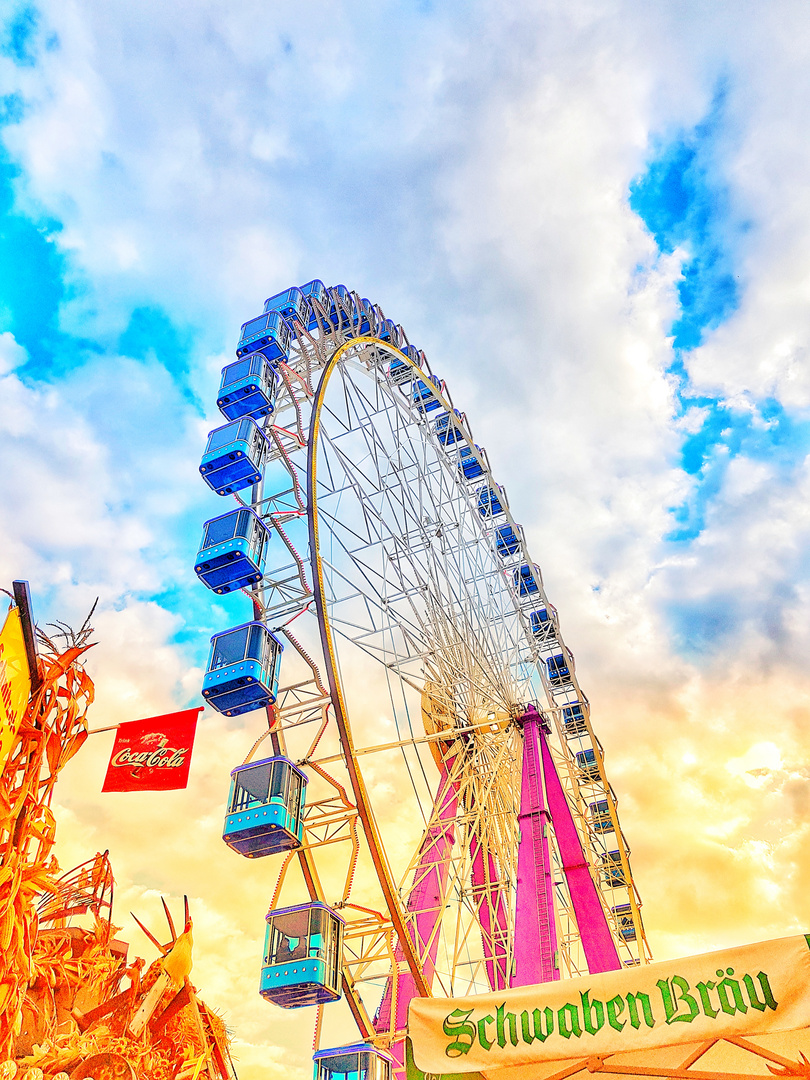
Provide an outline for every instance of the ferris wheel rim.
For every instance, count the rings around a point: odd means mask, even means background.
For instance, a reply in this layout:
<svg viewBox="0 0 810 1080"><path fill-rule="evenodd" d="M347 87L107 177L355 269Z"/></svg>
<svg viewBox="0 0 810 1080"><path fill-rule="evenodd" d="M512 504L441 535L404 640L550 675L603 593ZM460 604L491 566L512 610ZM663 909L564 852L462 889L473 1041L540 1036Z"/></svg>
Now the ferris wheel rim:
<svg viewBox="0 0 810 1080"><path fill-rule="evenodd" d="M407 924L362 773L356 759L354 743L338 667L332 627L324 597L324 574L319 542L319 524L317 490L317 453L325 393L332 375L343 357L358 346L372 345L399 358L414 370L419 369L405 353L379 338L366 335L350 339L338 346L324 367L313 397L307 452L307 477L308 487L307 520L310 549L310 563L313 573L313 594L324 661L337 728L358 810L375 870L408 967L421 996L432 996L431 986L427 982Z"/></svg>

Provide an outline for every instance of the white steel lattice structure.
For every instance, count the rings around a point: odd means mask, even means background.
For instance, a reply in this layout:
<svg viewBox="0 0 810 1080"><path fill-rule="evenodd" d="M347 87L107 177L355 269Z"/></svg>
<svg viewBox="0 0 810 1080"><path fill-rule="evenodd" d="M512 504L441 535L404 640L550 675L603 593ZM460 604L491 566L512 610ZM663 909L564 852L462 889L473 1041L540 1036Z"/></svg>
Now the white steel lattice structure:
<svg viewBox="0 0 810 1080"><path fill-rule="evenodd" d="M249 593L256 617L289 641L283 671L298 669L269 710L267 738L309 776L301 846L281 858L270 908L278 907L283 892L301 900L290 868L297 859L310 899L325 901L346 920L343 954L343 990L364 1040L395 1049L404 1032L407 999L415 993L461 995L508 984L513 975L523 733L520 721L528 702L540 702L550 728L547 743L618 955L624 966L648 961L649 955L614 794L607 780L604 757L559 624L511 509L465 419L425 360L377 307L340 287L308 290L307 301L283 313L289 336L284 356L275 359L275 408L262 422L269 447L262 480L235 499L258 514L273 533L268 569ZM563 977L588 971L561 848L551 839L555 967Z"/></svg>

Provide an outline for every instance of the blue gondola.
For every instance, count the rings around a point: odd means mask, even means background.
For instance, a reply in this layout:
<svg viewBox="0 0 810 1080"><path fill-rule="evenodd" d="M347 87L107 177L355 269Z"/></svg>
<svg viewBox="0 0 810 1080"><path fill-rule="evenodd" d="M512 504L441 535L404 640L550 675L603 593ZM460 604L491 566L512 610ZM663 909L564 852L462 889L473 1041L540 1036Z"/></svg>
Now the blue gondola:
<svg viewBox="0 0 810 1080"><path fill-rule="evenodd" d="M305 321L307 330L312 331L318 327L319 317L315 310L314 303L316 302L322 307L328 307L329 302L327 290L323 282L318 279L314 279L301 287L301 292L307 302ZM322 320L322 329L331 329L328 324L324 325Z"/></svg>
<svg viewBox="0 0 810 1080"><path fill-rule="evenodd" d="M570 659L562 651L551 655L544 659L549 680L552 686L561 686L571 681Z"/></svg>
<svg viewBox="0 0 810 1080"><path fill-rule="evenodd" d="M506 558L514 555L520 549L520 541L511 524L507 524L498 528L495 533L496 541L496 548L498 555L502 558Z"/></svg>
<svg viewBox="0 0 810 1080"><path fill-rule="evenodd" d="M627 885L624 869L621 863L621 856L619 850L615 850L603 854L601 857L601 864L604 874L606 883L612 887L621 887Z"/></svg>
<svg viewBox="0 0 810 1080"><path fill-rule="evenodd" d="M613 823L611 818L609 804L607 800L599 800L589 805L589 821L595 832L602 833L613 831Z"/></svg>
<svg viewBox="0 0 810 1080"><path fill-rule="evenodd" d="M613 906L611 910L616 917L619 934L625 941L632 941L636 940L636 929L634 923L630 903Z"/></svg>
<svg viewBox="0 0 810 1080"><path fill-rule="evenodd" d="M539 569L525 564L518 569L514 571L514 582L515 586L519 591L519 596L523 597L539 592L538 582L535 575L539 576Z"/></svg>
<svg viewBox="0 0 810 1080"><path fill-rule="evenodd" d="M208 588L219 594L224 594L242 587L254 584L261 580L265 564L270 532L264 523L250 508L240 508L205 522L202 543L195 562L195 573Z"/></svg>
<svg viewBox="0 0 810 1080"><path fill-rule="evenodd" d="M302 290L297 287L292 287L267 299L264 304L264 311L268 313L274 311L278 312L286 319L303 321L307 304Z"/></svg>
<svg viewBox="0 0 810 1080"><path fill-rule="evenodd" d="M599 767L596 759L596 755L593 749L576 752L575 757L576 763L581 775L582 779L587 782L594 782L600 779Z"/></svg>
<svg viewBox="0 0 810 1080"><path fill-rule="evenodd" d="M431 375L426 375L424 380L420 379L413 384L412 398L414 406L423 414L439 408L441 404L435 395L436 390L442 391L442 384L438 377Z"/></svg>
<svg viewBox="0 0 810 1080"><path fill-rule="evenodd" d="M349 313L353 306L352 300L349 292L344 285L335 285L329 291L329 318L333 328L343 330L351 325L351 317Z"/></svg>
<svg viewBox="0 0 810 1080"><path fill-rule="evenodd" d="M223 367L217 404L226 419L234 420L246 415L255 418L261 418L274 412L275 395L278 378L277 372L262 353L254 354Z"/></svg>
<svg viewBox="0 0 810 1080"><path fill-rule="evenodd" d="M262 432L251 418L243 417L210 432L199 470L208 485L219 495L227 495L258 482L266 460L268 445Z"/></svg>
<svg viewBox="0 0 810 1080"><path fill-rule="evenodd" d="M462 446L459 452L459 468L462 472L465 479L470 480L477 479L484 475L484 468L477 458L472 447L468 446ZM482 454L482 448L476 445L474 449Z"/></svg>
<svg viewBox="0 0 810 1080"><path fill-rule="evenodd" d="M344 316L342 323L343 332L348 337L362 336L370 333L373 316L373 310L369 301L365 299L359 300L350 298L351 312L349 316Z"/></svg>
<svg viewBox="0 0 810 1080"><path fill-rule="evenodd" d="M401 348L404 343L404 333L398 324L394 324L392 320L385 318L377 330L377 337L397 348Z"/></svg>
<svg viewBox="0 0 810 1080"><path fill-rule="evenodd" d="M276 756L241 765L231 771L231 784L223 835L223 839L228 846L249 858L255 858L299 848L302 840L304 799L307 776L286 757Z"/></svg>
<svg viewBox="0 0 810 1080"><path fill-rule="evenodd" d="M393 1075L394 1059L387 1052L365 1043L357 1043L351 1045L320 1051L313 1055L315 1066L313 1080L392 1080Z"/></svg>
<svg viewBox="0 0 810 1080"><path fill-rule="evenodd" d="M228 716L236 716L273 703L277 697L280 659L283 646L262 622L253 621L215 635L211 639L212 648L202 690L203 695L216 710Z"/></svg>
<svg viewBox="0 0 810 1080"><path fill-rule="evenodd" d="M575 736L586 733L587 727L583 707L581 703L577 702L567 706L563 707L562 714L565 732L568 737Z"/></svg>
<svg viewBox="0 0 810 1080"><path fill-rule="evenodd" d="M388 369L388 376L395 385L401 385L413 380L415 372L412 366L399 358L395 358L391 362ZM424 354L417 351L412 345L405 345L401 351L420 369L424 360Z"/></svg>
<svg viewBox="0 0 810 1080"><path fill-rule="evenodd" d="M293 907L268 911L264 958L260 981L260 995L283 1008L293 1008L338 1000L341 995L341 960L344 920L324 904L318 901Z"/></svg>
<svg viewBox="0 0 810 1080"><path fill-rule="evenodd" d="M358 332L360 336L372 334L376 331L376 322L373 305L367 298L360 299L359 321Z"/></svg>
<svg viewBox="0 0 810 1080"><path fill-rule="evenodd" d="M290 328L279 312L262 313L262 315L243 324L236 354L238 358L255 352L261 352L271 361L284 360L288 358L290 335Z"/></svg>
<svg viewBox="0 0 810 1080"><path fill-rule="evenodd" d="M529 618L531 632L535 637L544 638L553 632L553 623L549 612L546 607L542 607L530 612Z"/></svg>
<svg viewBox="0 0 810 1080"><path fill-rule="evenodd" d="M483 518L496 516L504 513L504 503L505 501L501 486L492 487L486 486L480 489L478 496L478 512Z"/></svg>
<svg viewBox="0 0 810 1080"><path fill-rule="evenodd" d="M464 415L455 408L452 413L445 413L438 417L434 424L434 430L441 444L447 447L451 446L465 437L461 426L464 421Z"/></svg>

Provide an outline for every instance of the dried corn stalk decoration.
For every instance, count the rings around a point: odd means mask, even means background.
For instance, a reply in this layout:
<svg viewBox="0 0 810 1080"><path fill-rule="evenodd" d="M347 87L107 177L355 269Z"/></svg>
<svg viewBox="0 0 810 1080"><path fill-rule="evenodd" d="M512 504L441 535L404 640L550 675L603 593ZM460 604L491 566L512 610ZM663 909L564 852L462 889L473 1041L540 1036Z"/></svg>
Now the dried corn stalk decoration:
<svg viewBox="0 0 810 1080"><path fill-rule="evenodd" d="M221 1018L198 999L190 982L192 929L187 902L183 932L178 936L166 907L171 939L165 946L145 930L162 955L148 968L139 957L127 964L127 944L116 939L112 921L113 876L106 851L63 875L53 854L56 824L50 805L58 774L87 738L87 711L94 698L94 686L82 663L92 631L87 622L77 634L61 626L53 637L64 639L64 648L40 633L40 686L31 698L0 781L0 1080L234 1080L227 1033ZM75 916L93 916L92 930L71 924Z"/></svg>

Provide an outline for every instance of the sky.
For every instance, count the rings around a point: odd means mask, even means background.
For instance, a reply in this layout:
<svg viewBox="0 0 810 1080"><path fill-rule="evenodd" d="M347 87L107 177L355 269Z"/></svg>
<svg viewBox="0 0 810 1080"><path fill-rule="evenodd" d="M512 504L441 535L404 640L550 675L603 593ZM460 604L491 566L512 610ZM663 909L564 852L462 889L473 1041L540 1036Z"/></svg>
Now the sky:
<svg viewBox="0 0 810 1080"><path fill-rule="evenodd" d="M810 797L810 186L810 11L803 1L512 0L411 0L283 2L7 0L0 9L0 584L29 579L38 621L81 622L97 596L97 643L88 662L99 695L90 720L96 728L197 704L210 633L247 614L213 599L192 574L201 523L220 509L197 472L206 433L217 424L218 370L233 357L240 324L260 311L264 297L317 276L372 298L424 349L470 420L542 569L606 753L656 960L810 929L810 859L806 856ZM283 1013L257 998L258 956L271 876L226 850L219 839L229 769L243 759L257 731L206 713L201 720L188 791L144 796L100 794L111 735L95 735L59 781L60 859L66 868L109 847L118 884L116 917L135 952L152 957L128 911L157 926L160 894L177 907L188 892L195 918L195 983L234 1028L241 1080L308 1077L312 1016Z"/></svg>

